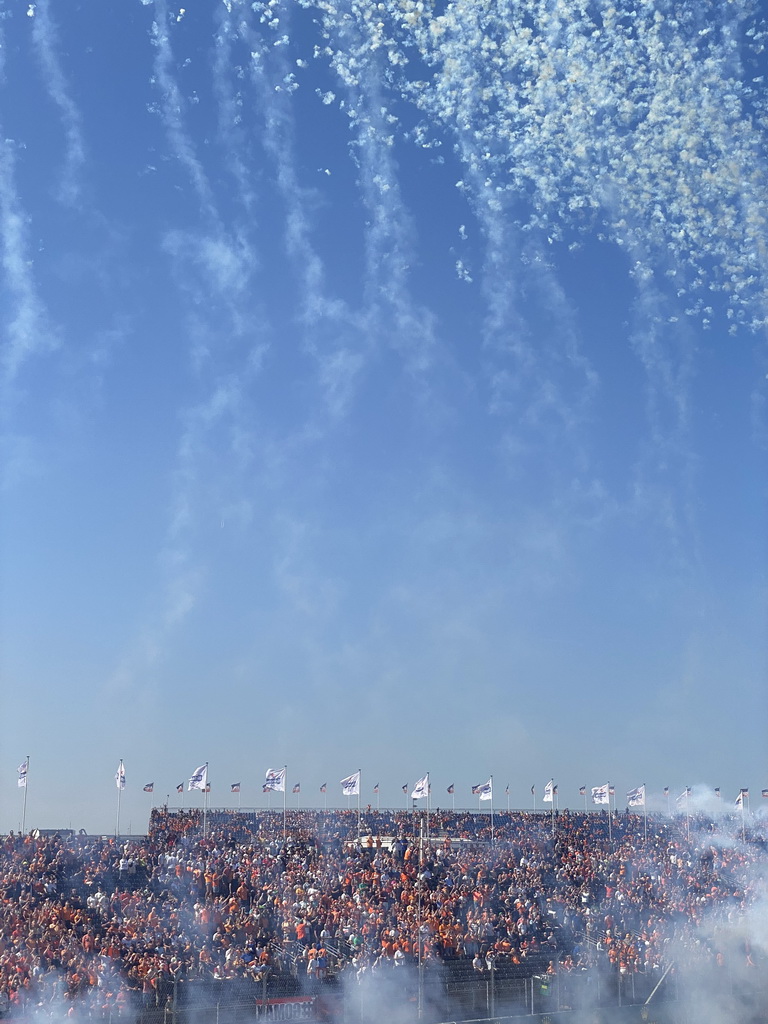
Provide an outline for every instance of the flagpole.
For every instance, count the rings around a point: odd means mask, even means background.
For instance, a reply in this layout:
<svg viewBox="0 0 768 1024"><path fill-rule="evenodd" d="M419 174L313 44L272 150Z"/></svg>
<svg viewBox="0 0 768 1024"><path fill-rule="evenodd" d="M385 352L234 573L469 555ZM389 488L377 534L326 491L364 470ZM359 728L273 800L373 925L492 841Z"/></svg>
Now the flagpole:
<svg viewBox="0 0 768 1024"><path fill-rule="evenodd" d="M426 823L427 841L429 844L430 832L430 815L431 793L430 773L428 771L426 775L427 787L427 810Z"/></svg>
<svg viewBox="0 0 768 1024"><path fill-rule="evenodd" d="M536 805L535 786L531 786L531 792L533 799L533 812L535 815L536 811Z"/></svg>
<svg viewBox="0 0 768 1024"><path fill-rule="evenodd" d="M491 824L491 845L495 844L494 843L494 818L493 795L493 775L490 776L491 792L491 806L490 810Z"/></svg>
<svg viewBox="0 0 768 1024"><path fill-rule="evenodd" d="M644 782L643 787L643 798L644 820L644 842L648 843L647 842L647 812L646 785Z"/></svg>
<svg viewBox="0 0 768 1024"><path fill-rule="evenodd" d="M609 836L609 844L612 844L612 819L610 797L611 784L608 782L608 796L609 798L608 803L609 807L608 814Z"/></svg>
<svg viewBox="0 0 768 1024"><path fill-rule="evenodd" d="M509 815L510 811L510 803L509 784L506 789L507 805L507 812Z"/></svg>
<svg viewBox="0 0 768 1024"><path fill-rule="evenodd" d="M115 834L116 838L119 838L120 832L120 818L121 798L123 774L121 770L123 766L123 759L120 758L118 770L119 782L118 787L117 810L116 827Z"/></svg>
<svg viewBox="0 0 768 1024"><path fill-rule="evenodd" d="M359 843L361 832L361 819L360 800L360 796L362 785L362 775L360 767L358 773L357 800L357 833L358 841Z"/></svg>
<svg viewBox="0 0 768 1024"><path fill-rule="evenodd" d="M554 783L552 778L551 783L552 790L551 793L551 827L552 835L554 838L555 830L555 799L557 792L557 788Z"/></svg>
<svg viewBox="0 0 768 1024"><path fill-rule="evenodd" d="M27 793L28 788L29 768L30 758L27 754L26 761L25 780L23 798L22 821L22 835L25 835L26 831L25 825L26 819Z"/></svg>
<svg viewBox="0 0 768 1024"><path fill-rule="evenodd" d="M587 803L587 798L586 785L584 788L584 804L585 814L586 816L588 810Z"/></svg>
<svg viewBox="0 0 768 1024"><path fill-rule="evenodd" d="M284 844L287 837L287 807L286 803L287 797L287 765L284 766L283 793L283 832Z"/></svg>
<svg viewBox="0 0 768 1024"><path fill-rule="evenodd" d="M689 801L689 795L690 787L686 786L685 796L686 816L686 839L688 843L690 840L690 830Z"/></svg>
<svg viewBox="0 0 768 1024"><path fill-rule="evenodd" d="M208 761L205 764L204 784L203 789L203 838L205 838L207 834L207 819L208 775Z"/></svg>

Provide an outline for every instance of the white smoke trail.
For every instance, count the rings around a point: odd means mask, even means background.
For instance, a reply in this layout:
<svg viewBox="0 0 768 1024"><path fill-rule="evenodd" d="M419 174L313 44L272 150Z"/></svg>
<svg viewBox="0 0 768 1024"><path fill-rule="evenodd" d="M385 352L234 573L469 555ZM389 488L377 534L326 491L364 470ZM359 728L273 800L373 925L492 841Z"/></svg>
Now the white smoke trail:
<svg viewBox="0 0 768 1024"><path fill-rule="evenodd" d="M86 157L82 126L82 119L77 106L71 96L69 87L56 51L57 38L56 27L51 15L49 0L37 0L32 20L32 36L49 95L60 111L66 142L66 155L62 177L60 194L63 201L71 205L76 203L81 192L80 175Z"/></svg>

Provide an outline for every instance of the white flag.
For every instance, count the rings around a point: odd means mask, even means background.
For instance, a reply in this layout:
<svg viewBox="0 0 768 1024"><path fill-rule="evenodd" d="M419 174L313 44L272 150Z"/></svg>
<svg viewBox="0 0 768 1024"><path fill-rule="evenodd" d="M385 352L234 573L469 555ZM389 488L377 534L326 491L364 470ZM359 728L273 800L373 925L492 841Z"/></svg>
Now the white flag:
<svg viewBox="0 0 768 1024"><path fill-rule="evenodd" d="M492 790L492 779L489 779L488 783L472 786L472 794L478 796L481 801L486 800L491 800L493 795Z"/></svg>
<svg viewBox="0 0 768 1024"><path fill-rule="evenodd" d="M417 781L411 794L411 799L417 799L426 798L429 794L430 789L429 782L429 772L427 774Z"/></svg>
<svg viewBox="0 0 768 1024"><path fill-rule="evenodd" d="M350 796L359 795L360 789L361 772L359 769L358 771L340 781L343 795Z"/></svg>
<svg viewBox="0 0 768 1024"><path fill-rule="evenodd" d="M118 790L123 790L126 785L126 776L123 761L121 760L115 775L116 786Z"/></svg>
<svg viewBox="0 0 768 1024"><path fill-rule="evenodd" d="M195 790L199 790L205 793L208 783L208 763L197 768L189 780L188 785L188 791Z"/></svg>
<svg viewBox="0 0 768 1024"><path fill-rule="evenodd" d="M645 785L640 786L627 792L627 802L629 807L640 806L644 806L646 801L645 798Z"/></svg>
<svg viewBox="0 0 768 1024"><path fill-rule="evenodd" d="M284 792L286 785L286 767L281 768L283 769L275 770L271 768L267 770L263 787L263 792L268 792L273 791Z"/></svg>
<svg viewBox="0 0 768 1024"><path fill-rule="evenodd" d="M28 766L25 760L18 768L18 779L17 783L19 788L25 788L27 785L27 776Z"/></svg>
<svg viewBox="0 0 768 1024"><path fill-rule="evenodd" d="M735 801L735 806L743 809L745 805L746 799L748 796L748 789L742 787Z"/></svg>
<svg viewBox="0 0 768 1024"><path fill-rule="evenodd" d="M592 802L595 804L609 804L610 800L609 793L610 788L609 784L591 788Z"/></svg>
<svg viewBox="0 0 768 1024"><path fill-rule="evenodd" d="M544 789L544 793L542 799L543 802L553 802L554 798L555 788L554 784L553 779L551 779L546 785Z"/></svg>

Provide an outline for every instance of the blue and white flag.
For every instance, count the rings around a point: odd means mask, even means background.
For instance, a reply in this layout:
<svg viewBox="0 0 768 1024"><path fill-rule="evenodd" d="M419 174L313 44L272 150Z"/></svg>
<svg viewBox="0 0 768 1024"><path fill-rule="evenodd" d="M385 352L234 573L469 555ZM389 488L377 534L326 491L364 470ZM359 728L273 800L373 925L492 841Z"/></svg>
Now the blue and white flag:
<svg viewBox="0 0 768 1024"><path fill-rule="evenodd" d="M18 768L18 777L17 784L19 788L26 788L27 784L27 779L28 765L26 759Z"/></svg>
<svg viewBox="0 0 768 1024"><path fill-rule="evenodd" d="M644 806L646 801L645 796L645 785L627 791L627 802L629 807L640 806Z"/></svg>
<svg viewBox="0 0 768 1024"><path fill-rule="evenodd" d="M286 782L286 768L276 770L271 768L267 770L265 777L265 782L263 786L263 792L277 791L278 792L285 792Z"/></svg>
<svg viewBox="0 0 768 1024"><path fill-rule="evenodd" d="M609 804L610 800L609 793L610 788L609 784L591 788L592 802L595 804Z"/></svg>
<svg viewBox="0 0 768 1024"><path fill-rule="evenodd" d="M411 799L419 799L428 797L430 790L429 777L429 773L428 773L417 781L411 794Z"/></svg>
<svg viewBox="0 0 768 1024"><path fill-rule="evenodd" d="M188 791L195 790L206 792L208 784L208 762L197 768L189 780L188 785Z"/></svg>
<svg viewBox="0 0 768 1024"><path fill-rule="evenodd" d="M749 794L748 788L741 788L735 802L735 806L743 808L745 804L747 798Z"/></svg>
<svg viewBox="0 0 768 1024"><path fill-rule="evenodd" d="M115 775L116 786L118 790L123 790L126 785L126 776L123 761L121 760Z"/></svg>
<svg viewBox="0 0 768 1024"><path fill-rule="evenodd" d="M557 788L554 784L553 778L545 786L542 802L553 802Z"/></svg>
<svg viewBox="0 0 768 1024"><path fill-rule="evenodd" d="M361 772L359 769L358 771L340 781L343 795L350 796L359 795L360 789Z"/></svg>
<svg viewBox="0 0 768 1024"><path fill-rule="evenodd" d="M492 788L492 778L486 784L472 785L472 794L478 796L480 800L491 800L493 795Z"/></svg>

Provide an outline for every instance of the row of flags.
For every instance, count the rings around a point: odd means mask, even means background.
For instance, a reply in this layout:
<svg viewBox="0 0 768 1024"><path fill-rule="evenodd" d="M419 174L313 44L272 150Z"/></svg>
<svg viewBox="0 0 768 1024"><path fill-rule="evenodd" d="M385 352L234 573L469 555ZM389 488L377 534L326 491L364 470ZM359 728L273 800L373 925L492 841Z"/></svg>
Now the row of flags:
<svg viewBox="0 0 768 1024"><path fill-rule="evenodd" d="M267 770L262 788L263 793L286 791L287 767ZM212 790L208 777L208 762L195 770L188 781L187 789L208 793ZM615 787L609 783L591 788L591 800L596 805L610 805L611 799L615 797ZM358 796L361 791L361 769L340 780L341 789L344 796ZM412 799L422 799L430 796L432 788L428 773L416 782L410 795ZM646 786L641 785L626 792L627 805L631 807L646 806ZM493 781L492 776L487 782L471 786L471 793L482 801L493 800ZM543 803L554 803L559 787L551 780L545 785L542 799ZM17 784L21 789L27 786L29 763L27 758L17 769ZM122 759L115 774L116 787L121 792L126 786L126 773ZM749 788L742 787L734 803L736 807L744 807L749 797ZM692 787L686 787L675 799L678 806L685 804L692 794ZM241 782L230 784L230 793L241 793ZM154 781L143 785L143 792L154 793ZM301 791L301 786L298 782L293 785L291 792L298 795ZM579 796L586 797L587 788L585 784L579 788ZM452 783L447 788L448 795L454 795L456 786ZM176 785L176 793L184 793L184 782ZM327 783L323 783L318 790L324 795L327 791ZM663 793L666 798L670 797L670 787L664 787ZM762 798L768 798L768 788L760 790ZM720 786L713 789L717 798L721 799ZM407 783L402 786L403 793L407 795L409 788ZM373 794L379 794L379 783L373 787ZM531 794L535 797L536 789L535 784L531 788ZM509 796L509 784L504 793Z"/></svg>

